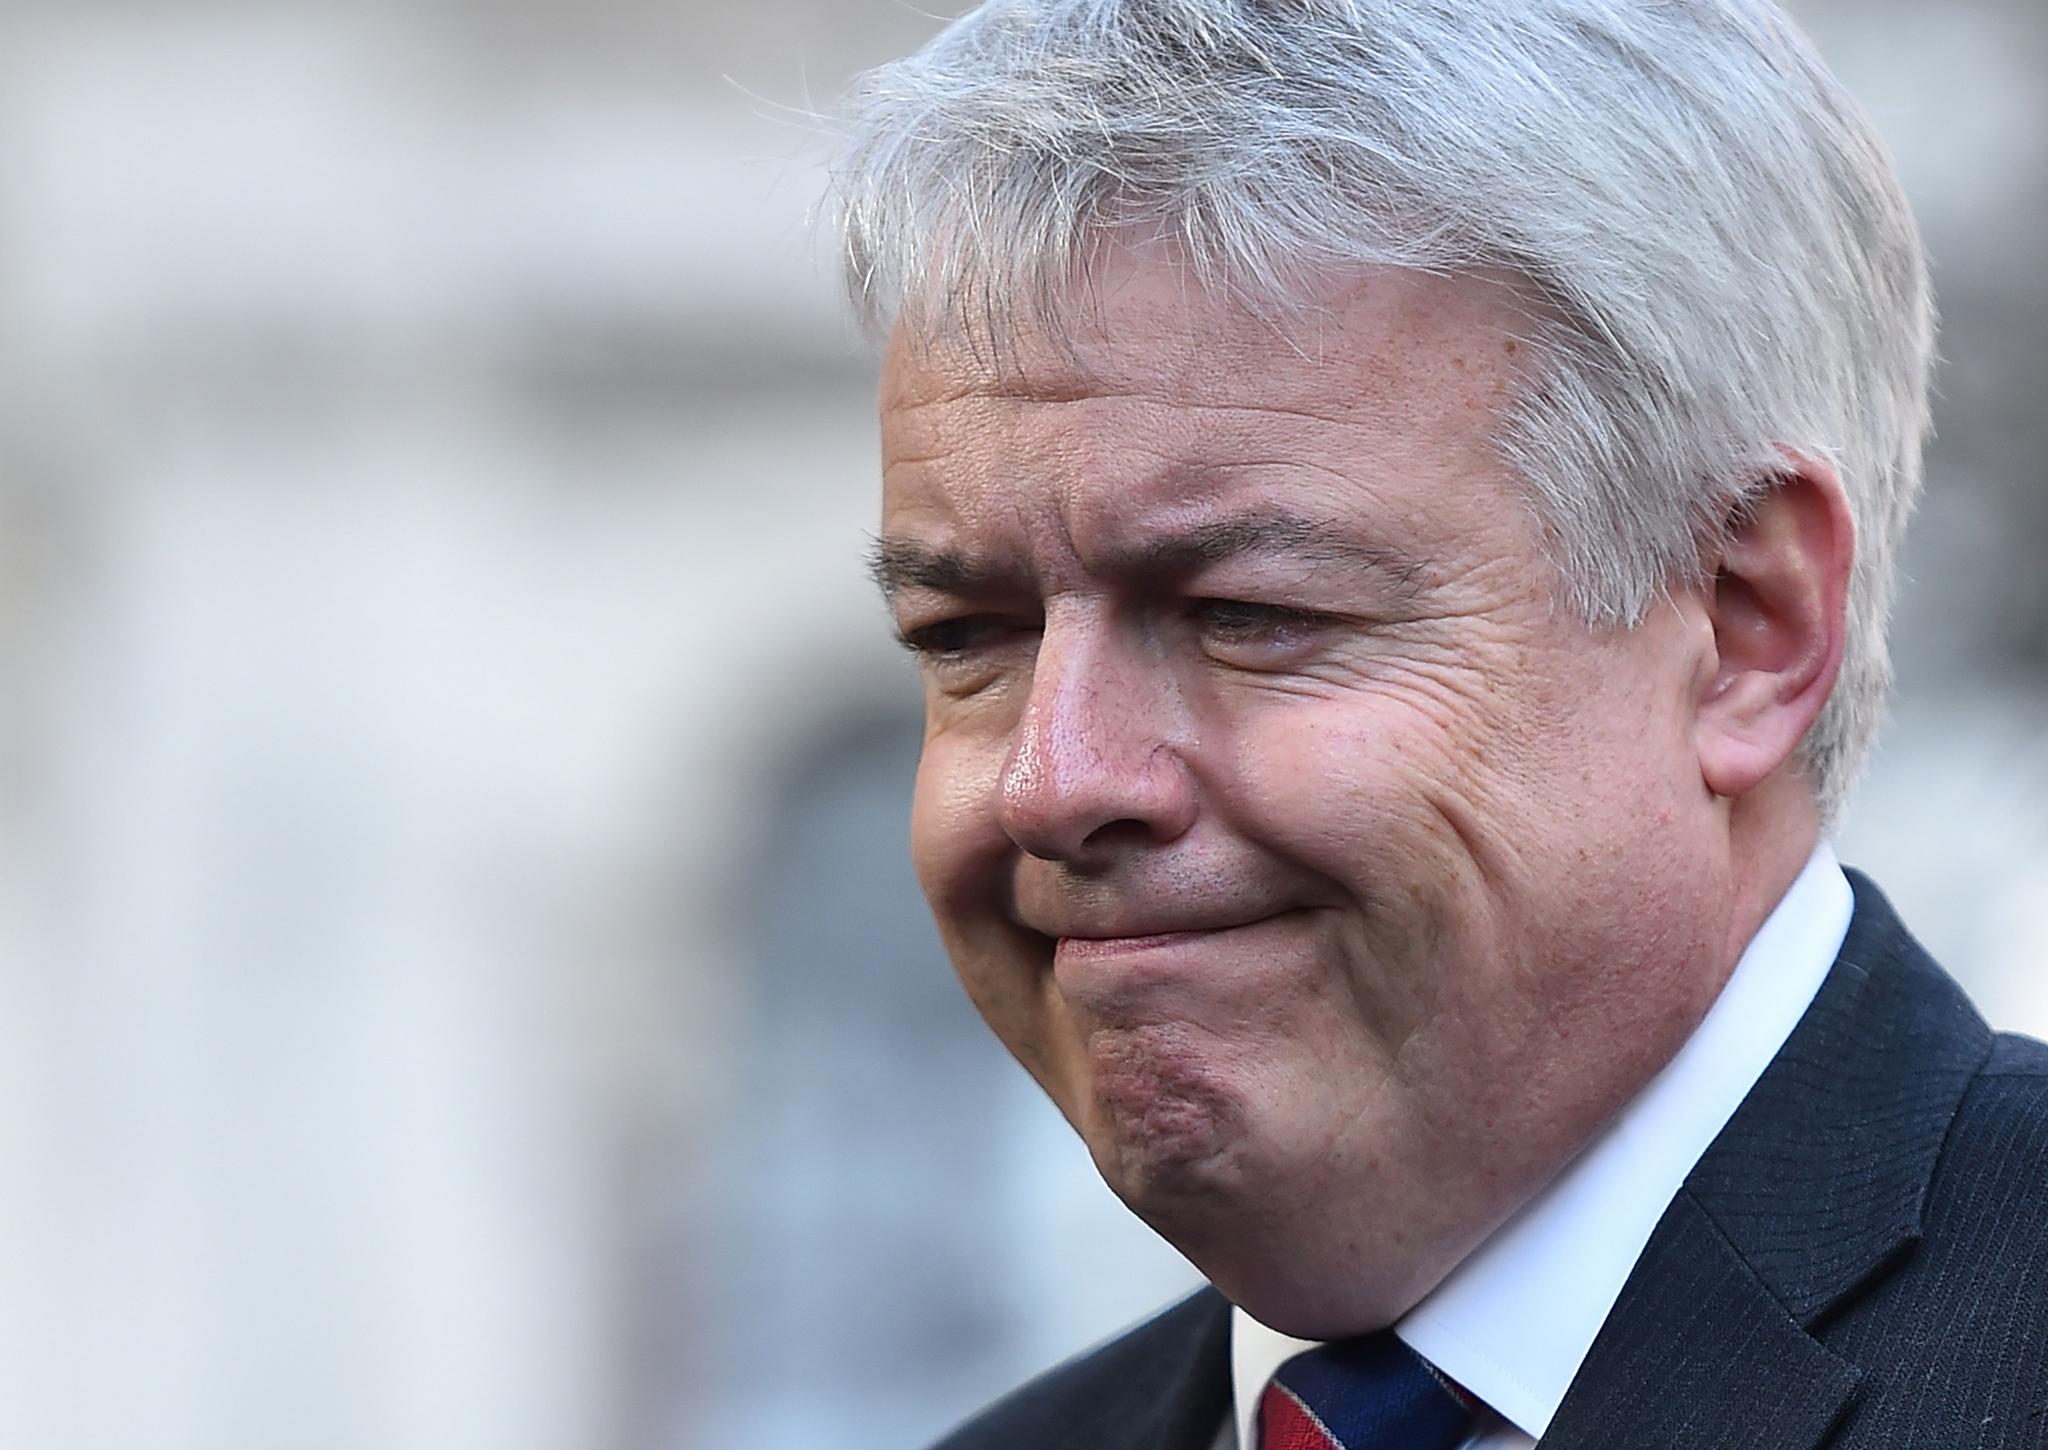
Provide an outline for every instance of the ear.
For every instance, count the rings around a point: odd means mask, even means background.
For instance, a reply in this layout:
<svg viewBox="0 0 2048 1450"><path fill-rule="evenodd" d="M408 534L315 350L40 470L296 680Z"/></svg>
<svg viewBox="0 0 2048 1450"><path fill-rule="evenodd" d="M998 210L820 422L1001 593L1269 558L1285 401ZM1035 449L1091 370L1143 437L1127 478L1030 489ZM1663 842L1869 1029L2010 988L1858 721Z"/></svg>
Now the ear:
<svg viewBox="0 0 2048 1450"><path fill-rule="evenodd" d="M1782 473L1731 526L1704 593L1714 649L1701 669L1695 713L1695 738L1704 783L1718 797L1740 797L1755 788L1788 761L1832 692L1843 655L1855 528L1839 473L1824 460L1786 451Z"/></svg>

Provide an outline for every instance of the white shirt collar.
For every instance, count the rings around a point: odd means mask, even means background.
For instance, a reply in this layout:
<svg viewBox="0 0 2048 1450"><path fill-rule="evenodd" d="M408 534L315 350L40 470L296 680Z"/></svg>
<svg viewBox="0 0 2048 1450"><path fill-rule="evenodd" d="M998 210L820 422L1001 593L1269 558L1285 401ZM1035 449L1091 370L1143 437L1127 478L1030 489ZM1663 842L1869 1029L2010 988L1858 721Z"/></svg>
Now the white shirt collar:
<svg viewBox="0 0 2048 1450"><path fill-rule="evenodd" d="M1682 1049L1573 1164L1466 1258L1438 1287L1393 1327L1400 1338L1531 1438L1542 1437L1661 1215L1686 1177L1783 1045L1824 981L1848 929L1854 897L1830 847L1823 841L1747 947L1718 998ZM1258 1398L1281 1362L1312 1343L1288 1338L1234 1308L1232 1318L1232 1378L1238 1446L1251 1447Z"/></svg>

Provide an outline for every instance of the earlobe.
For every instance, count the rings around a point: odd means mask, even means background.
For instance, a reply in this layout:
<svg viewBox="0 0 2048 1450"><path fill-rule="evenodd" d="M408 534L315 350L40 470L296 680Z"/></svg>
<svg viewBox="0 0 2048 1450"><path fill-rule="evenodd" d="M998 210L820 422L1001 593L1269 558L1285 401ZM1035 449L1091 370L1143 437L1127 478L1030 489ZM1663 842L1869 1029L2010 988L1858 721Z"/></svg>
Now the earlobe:
<svg viewBox="0 0 2048 1450"><path fill-rule="evenodd" d="M1826 702L1841 666L1855 530L1840 476L1827 461L1787 452L1784 471L1730 523L1705 593L1716 659L1696 702L1696 738L1704 784L1718 797L1746 795L1785 766Z"/></svg>

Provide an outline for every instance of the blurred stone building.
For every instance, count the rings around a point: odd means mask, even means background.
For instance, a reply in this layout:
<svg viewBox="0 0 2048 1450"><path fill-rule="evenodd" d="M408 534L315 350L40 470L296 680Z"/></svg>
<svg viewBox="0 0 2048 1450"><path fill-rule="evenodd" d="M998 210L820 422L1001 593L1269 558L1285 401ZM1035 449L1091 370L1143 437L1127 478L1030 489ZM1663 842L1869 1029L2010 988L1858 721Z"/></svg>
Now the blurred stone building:
<svg viewBox="0 0 2048 1450"><path fill-rule="evenodd" d="M852 70L913 46L937 22L893 0L701 4L15 0L0 15L0 1023L0 1443L19 1446L478 1450L916 1444L991 1391L1171 1295L1191 1273L1110 1202L1065 1130L974 1021L932 940L904 860L903 815L917 739L915 686L859 573L873 506L872 375L806 220L821 188L815 121ZM1842 849L1875 872L2000 1023L2048 1029L2042 946L2048 917L2048 506L2037 360L2048 326L2036 255L2048 208L2047 21L2033 0L1796 4L1893 142L1924 215L1947 319L1941 429L1899 616L1900 709Z"/></svg>

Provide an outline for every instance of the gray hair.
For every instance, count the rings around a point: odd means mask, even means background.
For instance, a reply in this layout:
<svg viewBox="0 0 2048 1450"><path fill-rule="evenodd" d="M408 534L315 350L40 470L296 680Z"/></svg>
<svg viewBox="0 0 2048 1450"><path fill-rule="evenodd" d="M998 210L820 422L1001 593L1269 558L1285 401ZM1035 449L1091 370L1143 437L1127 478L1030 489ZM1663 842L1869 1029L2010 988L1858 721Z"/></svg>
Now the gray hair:
<svg viewBox="0 0 2048 1450"><path fill-rule="evenodd" d="M1495 440L1546 528L1567 600L1588 621L1638 624L1675 576L1696 579L1732 520L1785 471L1784 448L1830 460L1843 475L1857 529L1845 659L1834 693L1801 747L1824 815L1832 819L1870 746L1890 683L1885 632L1896 550L1920 482L1934 326L1926 266L1912 217L1874 130L1788 19L1765 0L987 0L915 54L871 72L856 86L835 186L849 289L869 325L882 329L907 310L1000 330L1026 319L1057 332L1060 306L1101 244L1131 230L1168 241L1203 283L1283 306L1328 268L1359 264L1510 275L1529 300L1535 355Z"/></svg>

